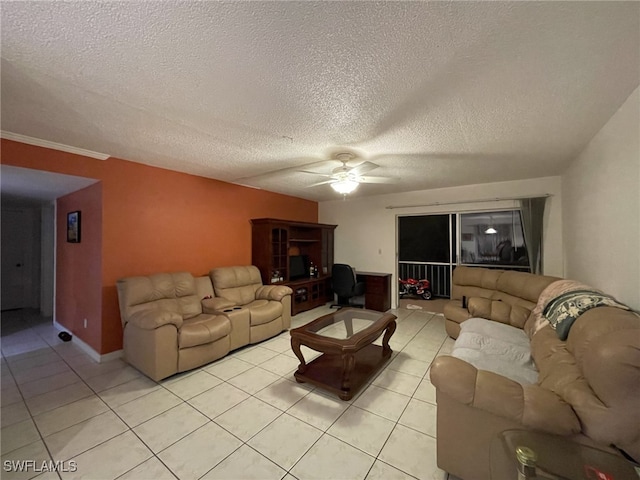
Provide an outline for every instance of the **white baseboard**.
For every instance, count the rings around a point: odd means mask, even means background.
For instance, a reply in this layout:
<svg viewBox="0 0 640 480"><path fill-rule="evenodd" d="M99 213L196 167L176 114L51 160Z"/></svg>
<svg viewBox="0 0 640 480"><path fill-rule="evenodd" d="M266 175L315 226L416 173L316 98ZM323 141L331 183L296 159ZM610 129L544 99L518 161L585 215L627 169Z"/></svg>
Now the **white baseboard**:
<svg viewBox="0 0 640 480"><path fill-rule="evenodd" d="M94 360L99 363L105 362L119 358L123 357L123 349L119 350L102 355L95 351L92 347L82 340L76 335L73 335L72 342L78 346L82 350ZM55 328L61 331L68 331L68 329L54 320L53 324Z"/></svg>
<svg viewBox="0 0 640 480"><path fill-rule="evenodd" d="M123 349L119 349L121 350L114 351L107 354L100 355L100 359L99 362L105 362L117 359L123 357Z"/></svg>

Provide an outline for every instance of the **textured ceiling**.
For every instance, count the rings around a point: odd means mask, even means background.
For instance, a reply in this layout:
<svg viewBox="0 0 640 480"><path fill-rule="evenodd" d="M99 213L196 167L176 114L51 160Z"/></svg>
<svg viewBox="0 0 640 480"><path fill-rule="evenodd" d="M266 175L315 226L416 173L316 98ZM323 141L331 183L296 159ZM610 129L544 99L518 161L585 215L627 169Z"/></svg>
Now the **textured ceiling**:
<svg viewBox="0 0 640 480"><path fill-rule="evenodd" d="M105 153L125 159L318 200L337 197L328 185L309 187L323 178L294 171L299 168L328 173L340 163L325 160L345 148L380 166L369 174L399 178L395 184L361 185L354 195L367 195L560 174L640 83L640 2L98 2L2 2L2 130Z"/></svg>

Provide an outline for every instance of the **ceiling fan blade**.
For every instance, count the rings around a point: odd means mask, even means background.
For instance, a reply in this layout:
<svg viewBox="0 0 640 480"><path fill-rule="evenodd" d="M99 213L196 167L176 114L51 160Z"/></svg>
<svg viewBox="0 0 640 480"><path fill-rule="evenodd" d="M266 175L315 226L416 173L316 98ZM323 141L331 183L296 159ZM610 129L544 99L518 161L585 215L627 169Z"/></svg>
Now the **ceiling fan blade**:
<svg viewBox="0 0 640 480"><path fill-rule="evenodd" d="M331 178L334 176L330 174L326 174L310 171L300 170L296 170L297 173L302 173L315 175L320 177Z"/></svg>
<svg viewBox="0 0 640 480"><path fill-rule="evenodd" d="M354 167L349 169L349 172L357 175L361 175L365 173L375 169L379 167L378 165L374 163L369 161L365 161Z"/></svg>
<svg viewBox="0 0 640 480"><path fill-rule="evenodd" d="M319 160L316 158L306 158L302 158L291 160L287 160L286 162L292 161L301 162L305 162L298 165L289 166L247 176L237 178L231 182L234 183L247 183L256 180L266 180L270 178L296 172L300 168L320 166L325 166L328 164L334 164L324 160ZM317 172L309 172L313 174Z"/></svg>
<svg viewBox="0 0 640 480"><path fill-rule="evenodd" d="M362 183L383 184L386 183L396 183L399 179L396 177L380 177L366 176L362 176L364 177L360 177L359 182Z"/></svg>
<svg viewBox="0 0 640 480"><path fill-rule="evenodd" d="M304 188L308 188L322 185L334 183L335 181L335 179L330 179L332 180L328 180L320 182L318 182L307 186Z"/></svg>

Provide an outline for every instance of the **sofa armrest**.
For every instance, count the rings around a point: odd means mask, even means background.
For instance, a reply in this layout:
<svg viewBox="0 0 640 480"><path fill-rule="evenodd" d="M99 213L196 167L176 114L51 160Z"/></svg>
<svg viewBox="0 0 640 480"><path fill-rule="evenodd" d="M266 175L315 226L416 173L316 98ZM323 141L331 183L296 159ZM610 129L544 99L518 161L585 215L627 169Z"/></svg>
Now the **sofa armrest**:
<svg viewBox="0 0 640 480"><path fill-rule="evenodd" d="M146 330L153 330L165 325L172 324L179 328L183 325L183 317L177 313L165 310L153 309L148 309L136 312L129 317L128 322L137 327Z"/></svg>
<svg viewBox="0 0 640 480"><path fill-rule="evenodd" d="M292 294L293 290L289 287L282 285L266 285L257 289L256 294L256 299L260 299L280 301L286 296Z"/></svg>
<svg viewBox="0 0 640 480"><path fill-rule="evenodd" d="M458 402L519 423L528 428L560 435L570 435L581 431L580 423L571 406L554 393L537 385L522 385L503 376L487 371L477 369L469 363L451 356L441 356L436 358L430 370L430 377L433 384L437 389Z"/></svg>
<svg viewBox="0 0 640 480"><path fill-rule="evenodd" d="M212 298L206 298L201 301L203 313L212 314L218 313L224 310L224 309L236 306L236 302L222 297L214 297Z"/></svg>

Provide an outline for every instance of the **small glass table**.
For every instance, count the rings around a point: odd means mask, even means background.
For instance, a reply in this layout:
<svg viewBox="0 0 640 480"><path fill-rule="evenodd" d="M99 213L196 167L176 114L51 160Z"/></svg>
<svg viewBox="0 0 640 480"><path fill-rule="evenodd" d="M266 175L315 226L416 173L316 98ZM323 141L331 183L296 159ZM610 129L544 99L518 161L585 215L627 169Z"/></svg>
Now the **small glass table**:
<svg viewBox="0 0 640 480"><path fill-rule="evenodd" d="M334 313L328 314L300 327L290 331L292 350L301 363L294 375L299 384L307 382L337 394L343 400L350 400L353 396L372 375L391 357L392 351L388 343L396 328L396 316L376 311L350 308L344 308ZM323 354L307 364L301 351L301 344ZM384 332L382 346L373 344Z"/></svg>
<svg viewBox="0 0 640 480"><path fill-rule="evenodd" d="M525 456L533 457L535 466L530 470L535 472L535 478L561 480L569 479L606 480L640 480L640 471L637 465L621 456L572 441L568 438L539 432L515 429L502 432L492 441L490 460L492 479L500 480L506 478L530 478L523 474L518 477L519 465L516 449L521 457L524 449Z"/></svg>

